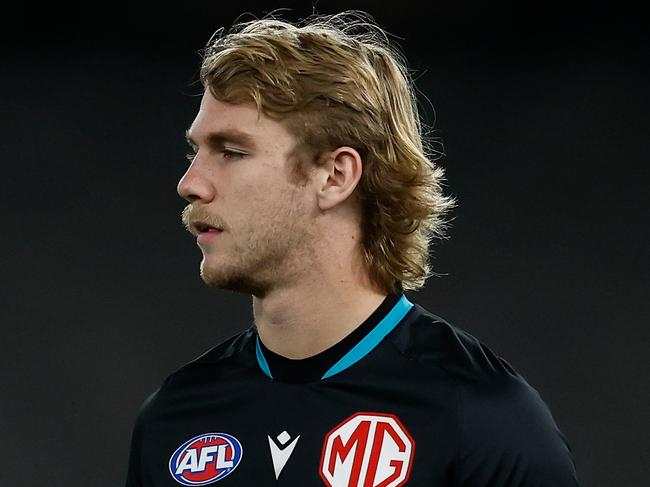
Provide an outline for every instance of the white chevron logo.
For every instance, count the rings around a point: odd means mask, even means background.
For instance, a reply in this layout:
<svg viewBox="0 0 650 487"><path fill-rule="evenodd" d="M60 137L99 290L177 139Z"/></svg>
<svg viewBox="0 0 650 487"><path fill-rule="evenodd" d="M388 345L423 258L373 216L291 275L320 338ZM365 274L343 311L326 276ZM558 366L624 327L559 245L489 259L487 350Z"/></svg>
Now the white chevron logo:
<svg viewBox="0 0 650 487"><path fill-rule="evenodd" d="M289 443L291 438L287 431L285 430L277 436L278 445L270 436L267 436L271 453L276 479L277 480L282 470L286 464L294 449L300 437L300 434Z"/></svg>

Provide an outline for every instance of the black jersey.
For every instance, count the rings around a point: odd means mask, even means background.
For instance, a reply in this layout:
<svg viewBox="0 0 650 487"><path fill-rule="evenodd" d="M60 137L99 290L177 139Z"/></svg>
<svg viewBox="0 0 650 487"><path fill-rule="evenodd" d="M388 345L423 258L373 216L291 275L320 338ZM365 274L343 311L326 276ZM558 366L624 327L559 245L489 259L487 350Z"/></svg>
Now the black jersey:
<svg viewBox="0 0 650 487"><path fill-rule="evenodd" d="M362 487L432 486L499 487L574 487L578 485L572 451L540 395L504 360L471 335L412 303L402 294L391 294L361 325L339 343L317 355L303 360L289 360L266 349L259 339L254 326L219 345L169 376L141 408L133 433L126 487L165 487L219 485L227 486Z"/></svg>

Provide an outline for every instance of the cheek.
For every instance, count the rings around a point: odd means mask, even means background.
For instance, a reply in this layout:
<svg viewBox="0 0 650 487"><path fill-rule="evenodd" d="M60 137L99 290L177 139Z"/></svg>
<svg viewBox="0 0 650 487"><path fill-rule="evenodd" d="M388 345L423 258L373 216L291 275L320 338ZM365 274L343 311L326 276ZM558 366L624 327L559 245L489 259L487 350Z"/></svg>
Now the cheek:
<svg viewBox="0 0 650 487"><path fill-rule="evenodd" d="M286 229L291 227L300 220L305 210L306 204L303 200L305 196L301 191L284 180L280 181L276 180L277 173L269 173L265 175L259 174L253 183L245 184L232 189L230 200L227 207L231 209L235 218L245 227L266 233L269 227L280 227Z"/></svg>
<svg viewBox="0 0 650 487"><path fill-rule="evenodd" d="M232 210L234 219L238 222L241 229L246 229L244 233L266 233L268 227L273 227L281 220L286 210L285 195L273 192L268 188L263 188L251 185L240 189L238 193L238 197L229 206Z"/></svg>

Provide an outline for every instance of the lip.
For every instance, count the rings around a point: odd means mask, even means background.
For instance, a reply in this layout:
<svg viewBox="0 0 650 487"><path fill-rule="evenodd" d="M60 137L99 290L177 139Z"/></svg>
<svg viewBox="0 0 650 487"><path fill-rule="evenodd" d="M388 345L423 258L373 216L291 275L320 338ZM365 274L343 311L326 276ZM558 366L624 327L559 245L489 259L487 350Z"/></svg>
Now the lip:
<svg viewBox="0 0 650 487"><path fill-rule="evenodd" d="M193 221L191 224L191 233L193 233L198 236L199 234L203 233L203 229L207 227L209 227L212 229L223 230L223 228L219 227L215 227L214 225L198 220L197 221Z"/></svg>
<svg viewBox="0 0 650 487"><path fill-rule="evenodd" d="M197 242L201 243L205 243L213 241L220 236L221 233L223 233L223 230L212 230L208 231L202 232L197 235Z"/></svg>

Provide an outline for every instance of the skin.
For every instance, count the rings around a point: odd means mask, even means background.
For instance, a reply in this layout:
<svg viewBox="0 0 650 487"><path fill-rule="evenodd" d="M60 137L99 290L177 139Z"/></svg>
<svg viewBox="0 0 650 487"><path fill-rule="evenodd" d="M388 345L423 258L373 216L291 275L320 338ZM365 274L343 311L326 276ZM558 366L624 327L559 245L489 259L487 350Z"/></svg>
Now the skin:
<svg viewBox="0 0 650 487"><path fill-rule="evenodd" d="M299 359L314 355L334 345L357 327L381 304L387 293L371 283L361 261L361 211L355 190L361 177L362 161L358 152L350 147L341 147L325 154L325 165L310 170L308 182L299 183L292 176L290 154L297 141L281 123L259 113L253 104L234 105L218 101L207 91L203 97L199 111L187 134L195 154L177 189L180 196L190 202L183 212L183 221L190 232L198 234L191 226L196 219L224 229L217 237L197 240L203 256L200 268L202 278L208 286L252 294L255 321L260 338L269 349L288 358ZM239 141L215 141L209 134L226 130L236 130L250 134L250 144Z"/></svg>

